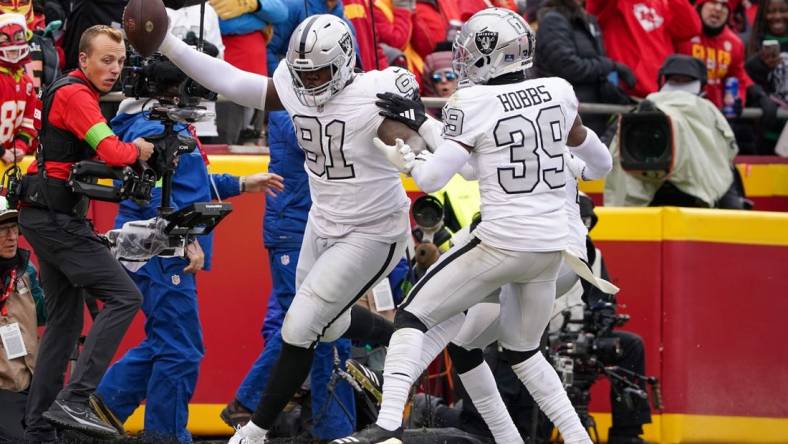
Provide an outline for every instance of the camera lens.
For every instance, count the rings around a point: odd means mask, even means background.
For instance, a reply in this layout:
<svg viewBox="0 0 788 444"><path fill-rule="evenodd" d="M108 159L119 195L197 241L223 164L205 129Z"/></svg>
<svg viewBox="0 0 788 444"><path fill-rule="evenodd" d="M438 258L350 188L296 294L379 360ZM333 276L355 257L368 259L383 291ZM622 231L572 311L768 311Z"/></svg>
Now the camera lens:
<svg viewBox="0 0 788 444"><path fill-rule="evenodd" d="M658 160L663 157L669 145L668 140L669 135L664 127L660 127L644 122L631 125L627 129L622 139L626 143L629 153L633 159L639 162L646 162Z"/></svg>
<svg viewBox="0 0 788 444"><path fill-rule="evenodd" d="M412 211L414 219L419 226L427 228L437 226L441 221L443 217L443 208L439 200L432 196L426 195L419 198L414 202Z"/></svg>

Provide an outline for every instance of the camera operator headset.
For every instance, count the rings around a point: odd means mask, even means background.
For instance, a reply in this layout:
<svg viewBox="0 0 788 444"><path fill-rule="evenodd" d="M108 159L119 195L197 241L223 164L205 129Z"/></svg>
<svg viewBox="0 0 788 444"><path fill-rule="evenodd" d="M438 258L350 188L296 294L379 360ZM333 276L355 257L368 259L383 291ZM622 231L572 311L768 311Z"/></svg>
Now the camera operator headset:
<svg viewBox="0 0 788 444"><path fill-rule="evenodd" d="M144 431L166 439L174 438L181 442L191 442L191 435L187 428L189 403L196 385L199 368L204 352L197 297L196 272L210 268L213 239L213 232L198 237L186 246L185 257L152 257L139 268L128 266L132 278L144 295L142 310L146 314L145 339L110 367L97 389L97 394L103 401L107 416L114 415L120 425L136 410L142 399L146 400ZM154 188L150 203L140 203L132 199L122 200L114 228L121 228L126 222L147 220L158 216L161 206L181 209L195 203L226 199L247 192L282 190L281 178L273 174L262 173L241 177L225 174L209 174L207 168L208 159L202 151L191 124L173 122L174 133L163 137L193 137L199 149L179 155L177 167L172 178L171 202L162 202L162 188ZM199 102L194 94L206 99L213 94L193 82L174 64L158 55L143 60L135 59L141 66L127 66L124 87L127 96L141 97L122 101L118 113L111 121L112 127L124 141L146 136L157 141L166 130L163 122L157 119L151 109L162 104L191 104ZM215 57L219 52L213 44L203 41L205 52Z"/></svg>
<svg viewBox="0 0 788 444"><path fill-rule="evenodd" d="M47 88L43 96L42 128L36 162L32 163L23 179L19 225L39 259L43 285L47 298L48 325L41 341L38 366L31 385L26 416L26 440L32 442L54 441L55 432L50 422L60 427L78 429L98 436L116 436L118 431L97 416L88 402L142 301L142 295L93 230L89 221L85 218L88 198L74 191L69 184L70 170L81 161L99 159L114 167L127 166L149 158L154 146L141 138L129 143L122 142L112 131L99 110L99 96L110 91L119 77L126 55L122 33L107 26L98 25L85 30L80 41L79 67ZM82 289L104 302L104 309L93 323L68 385L61 390L66 365L81 332L84 306Z"/></svg>

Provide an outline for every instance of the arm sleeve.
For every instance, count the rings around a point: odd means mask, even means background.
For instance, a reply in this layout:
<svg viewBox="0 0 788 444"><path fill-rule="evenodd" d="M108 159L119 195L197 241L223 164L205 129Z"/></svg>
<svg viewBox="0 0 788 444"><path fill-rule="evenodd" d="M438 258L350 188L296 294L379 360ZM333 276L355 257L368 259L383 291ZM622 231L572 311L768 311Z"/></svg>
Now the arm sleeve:
<svg viewBox="0 0 788 444"><path fill-rule="evenodd" d="M466 162L462 167L459 172L459 173L464 179L470 181L479 179L478 173L475 169L470 162Z"/></svg>
<svg viewBox="0 0 788 444"><path fill-rule="evenodd" d="M22 137L29 148L32 141L37 137L36 120L36 115L41 113L38 109L39 101L35 94L31 94L27 96L25 108L21 127L17 130L17 137Z"/></svg>
<svg viewBox="0 0 788 444"><path fill-rule="evenodd" d="M258 11L255 12L255 15L266 22L273 24L281 23L288 17L288 11L286 5L280 0L258 0L259 6Z"/></svg>
<svg viewBox="0 0 788 444"><path fill-rule="evenodd" d="M667 5L671 15L670 21L667 25L671 36L675 43L687 40L701 33L701 22L699 14L695 10L693 5L685 0L668 0Z"/></svg>
<svg viewBox="0 0 788 444"><path fill-rule="evenodd" d="M607 147L602 142L594 131L586 127L587 133L586 139L579 145L575 147L568 147L570 152L585 163L585 167L583 168L579 177L584 180L590 180L602 178L612 169L612 157Z"/></svg>
<svg viewBox="0 0 788 444"><path fill-rule="evenodd" d="M424 140L430 152L434 152L443 141L442 133L443 125L440 121L428 115L426 120L419 129L419 134Z"/></svg>
<svg viewBox="0 0 788 444"><path fill-rule="evenodd" d="M230 100L240 105L264 110L268 83L268 77L242 71L226 62L200 52L168 33L159 50L181 69L188 76L210 90L224 95Z"/></svg>
<svg viewBox="0 0 788 444"><path fill-rule="evenodd" d="M239 176L228 174L210 174L210 180L212 181L211 192L212 199L221 199L223 200L241 194L240 187L240 180Z"/></svg>
<svg viewBox="0 0 788 444"><path fill-rule="evenodd" d="M120 166L132 164L138 159L139 151L134 143L126 143L121 141L108 125L100 110L98 102L94 96L84 87L78 86L68 91L60 90L56 94L55 101L65 100L61 109L68 110L63 116L64 129L70 132L80 139L85 141L96 151L96 155L110 166Z"/></svg>
<svg viewBox="0 0 788 444"><path fill-rule="evenodd" d="M601 56L595 57L579 57L574 41L574 33L568 21L559 13L546 13L541 20L536 39L536 56L540 63L546 67L549 72L572 82L595 82L609 74L614 68L613 62L609 58Z"/></svg>
<svg viewBox="0 0 788 444"><path fill-rule="evenodd" d="M434 153L423 152L416 158L415 165L410 173L421 190L427 193L432 193L444 187L456 172L457 174L470 158L470 153L458 143L446 140Z"/></svg>

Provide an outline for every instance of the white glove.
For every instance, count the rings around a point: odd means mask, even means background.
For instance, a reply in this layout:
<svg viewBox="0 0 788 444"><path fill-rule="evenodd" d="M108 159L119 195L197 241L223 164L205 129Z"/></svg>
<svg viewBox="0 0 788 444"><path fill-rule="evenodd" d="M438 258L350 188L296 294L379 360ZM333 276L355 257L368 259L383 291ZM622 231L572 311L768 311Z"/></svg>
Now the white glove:
<svg viewBox="0 0 788 444"><path fill-rule="evenodd" d="M583 176L583 172L586 166L585 162L576 156L570 154L566 156L566 163L572 175L579 180L587 180Z"/></svg>
<svg viewBox="0 0 788 444"><path fill-rule="evenodd" d="M409 174L414 165L416 156L409 145L399 138L395 139L395 145L388 145L380 139L376 137L373 140L374 145L386 156L387 160L401 172Z"/></svg>

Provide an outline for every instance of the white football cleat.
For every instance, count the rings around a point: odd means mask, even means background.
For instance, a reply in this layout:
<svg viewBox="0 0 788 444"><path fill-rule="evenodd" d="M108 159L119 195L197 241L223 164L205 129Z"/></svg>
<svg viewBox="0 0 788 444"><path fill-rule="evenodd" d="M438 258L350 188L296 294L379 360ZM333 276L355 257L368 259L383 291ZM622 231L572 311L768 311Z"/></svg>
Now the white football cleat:
<svg viewBox="0 0 788 444"><path fill-rule="evenodd" d="M228 442L228 444L265 444L267 432L266 430L256 425L250 420L246 425L237 427L235 433Z"/></svg>

